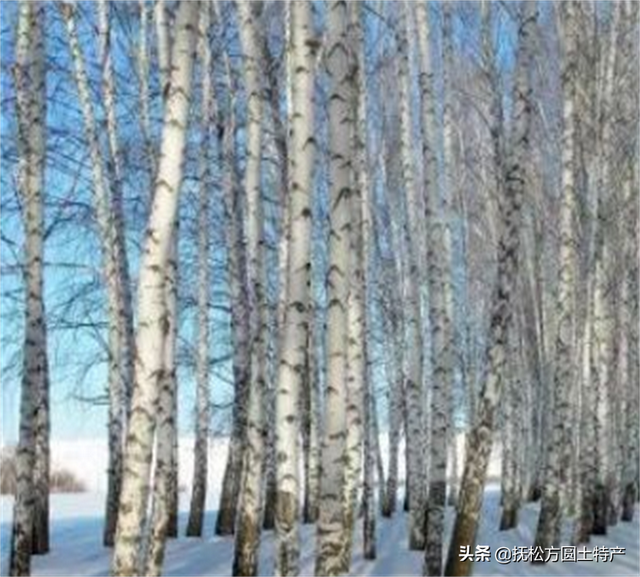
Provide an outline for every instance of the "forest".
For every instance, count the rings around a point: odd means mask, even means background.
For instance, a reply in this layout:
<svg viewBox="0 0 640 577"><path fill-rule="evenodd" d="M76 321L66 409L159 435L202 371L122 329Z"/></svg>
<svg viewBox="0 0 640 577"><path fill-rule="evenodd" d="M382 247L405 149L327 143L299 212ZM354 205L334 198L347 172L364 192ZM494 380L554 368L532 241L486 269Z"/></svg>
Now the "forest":
<svg viewBox="0 0 640 577"><path fill-rule="evenodd" d="M13 1L1 3L0 366L2 401L2 487L0 530L2 575L399 575L407 574L636 575L640 572L639 138L640 130L640 19L636 1L221 0ZM71 452L69 470L61 468L62 441L92 440L105 451ZM592 563L557 564L569 549L592 554ZM93 468L102 488L72 475L81 466ZM501 564L497 548L513 550L516 567ZM491 546L491 565L482 563L483 547Z"/></svg>

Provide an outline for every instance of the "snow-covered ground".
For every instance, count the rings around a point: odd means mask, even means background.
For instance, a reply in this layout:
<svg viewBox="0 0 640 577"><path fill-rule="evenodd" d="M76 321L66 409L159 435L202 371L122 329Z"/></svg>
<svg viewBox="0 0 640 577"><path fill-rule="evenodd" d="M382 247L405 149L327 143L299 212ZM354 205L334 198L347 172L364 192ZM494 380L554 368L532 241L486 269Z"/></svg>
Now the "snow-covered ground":
<svg viewBox="0 0 640 577"><path fill-rule="evenodd" d="M109 574L110 551L101 546L104 494L102 490L106 455L97 445L84 441L63 443L53 443L53 461L75 471L88 485L90 492L81 494L53 495L51 502L52 534L51 551L47 556L33 558L33 575L78 575L99 576ZM609 562L583 561L533 565L527 562L500 564L493 558L497 547L532 546L537 519L538 505L528 504L522 509L518 529L502 532L498 531L500 517L499 484L491 483L487 487L478 544L491 546L491 561L475 563L474 574L483 575L640 575L640 526L637 513L633 523L621 523L611 528L607 537L593 537L588 549L604 547L623 547L626 553ZM165 575L230 575L233 555L233 539L216 537L213 532L220 485L226 454L226 441L221 439L212 443L210 463L210 491L208 496L204 539L181 538L169 542L165 566ZM352 575L421 575L422 554L407 550L407 517L400 511L393 519L378 519L378 559L366 562L361 555L361 525L357 526ZM11 521L11 499L3 498L0 502L0 553L2 572L6 573ZM304 526L302 532L302 575L314 574L315 533L313 526ZM273 533L265 531L261 545L260 575L273 575ZM191 443L187 439L181 447L181 484L188 488L192 462L189 458ZM187 522L189 493L184 490L181 494L180 519L182 536ZM490 467L490 477L499 472L499 460L495 454ZM568 545L572 523L565 522L563 543ZM446 519L448 536L453 522L453 510L449 507Z"/></svg>

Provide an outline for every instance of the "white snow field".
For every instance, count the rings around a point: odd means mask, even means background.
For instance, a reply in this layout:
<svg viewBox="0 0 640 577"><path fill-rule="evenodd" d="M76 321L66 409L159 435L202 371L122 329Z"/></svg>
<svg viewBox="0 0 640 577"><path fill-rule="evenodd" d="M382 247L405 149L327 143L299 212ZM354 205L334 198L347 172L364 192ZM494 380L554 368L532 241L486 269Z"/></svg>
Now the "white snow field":
<svg viewBox="0 0 640 577"><path fill-rule="evenodd" d="M110 552L101 545L104 504L104 472L106 468L106 449L104 443L89 441L53 442L52 453L54 463L70 468L87 484L90 492L79 494L56 494L51 497L52 532L50 554L33 558L33 574L57 576L105 576L109 574ZM538 504L528 504L522 507L518 529L500 532L499 483L495 482L499 468L499 453L495 450L488 475L494 479L486 488L482 520L477 544L490 546L491 562L475 562L474 575L640 575L640 527L638 510L632 523L622 523L610 528L606 537L593 537L587 548L591 552L596 546L601 552L600 559L609 557L602 548L625 548L625 555L615 555L612 561L551 562L544 565L533 565L528 562L498 563L493 555L497 548L529 547L533 544L538 508ZM202 539L181 537L168 543L164 574L172 576L207 576L230 575L233 555L233 539L217 537L213 534L221 480L226 456L226 439L215 439L210 450L210 483L204 532ZM364 561L361 551L361 524L357 524L351 575L422 575L422 553L407 550L407 520L399 501L399 512L391 519L377 518L377 560ZM189 495L188 487L192 464L192 439L181 439L180 483L188 489L181 492L180 509L181 536L188 518ZM6 574L10 536L12 499L3 497L0 503L0 557L2 574ZM301 574L314 575L315 530L313 526L302 526ZM270 531L262 533L260 575L273 575L274 535ZM563 545L569 545L572 523L568 521L564 524ZM453 509L448 507L446 519L446 531L448 537L454 518Z"/></svg>

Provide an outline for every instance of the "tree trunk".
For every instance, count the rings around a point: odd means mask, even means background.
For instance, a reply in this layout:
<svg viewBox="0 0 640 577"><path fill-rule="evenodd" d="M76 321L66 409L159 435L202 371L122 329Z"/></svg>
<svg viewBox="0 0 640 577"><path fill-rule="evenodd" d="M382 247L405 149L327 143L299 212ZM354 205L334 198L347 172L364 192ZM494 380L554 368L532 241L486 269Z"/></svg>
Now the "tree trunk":
<svg viewBox="0 0 640 577"><path fill-rule="evenodd" d="M138 294L139 327L137 332L135 382L129 426L125 451L123 484L121 493L112 570L114 575L134 575L145 571L139 564L139 552L141 547L148 500L153 438L156 422L156 406L161 377L165 368L163 355L168 327L164 303L165 295L165 282L176 222L185 147L198 16L200 7L199 2L182 2L177 11L175 41L172 52L172 70L166 105L158 172L141 265Z"/></svg>
<svg viewBox="0 0 640 577"><path fill-rule="evenodd" d="M290 228L283 233L289 236L286 281L287 288L278 367L278 382L276 394L276 447L277 501L275 523L277 543L275 572L280 575L297 575L299 571L299 476L300 394L304 381L313 382L311 374L303 378L308 359L311 267L311 195L315 153L314 122L314 69L315 51L313 41L312 7L309 1L302 1L290 5L290 62L289 76L292 109L289 122L289 194L288 205Z"/></svg>
<svg viewBox="0 0 640 577"><path fill-rule="evenodd" d="M563 135L562 200L560 218L559 284L556 308L557 325L553 383L552 440L550 444L535 545L545 548L559 545L562 511L561 492L567 481L565 453L571 441L569 391L573 377L573 359L572 344L574 317L573 302L575 257L573 224L576 201L575 174L575 116L574 112L575 96L574 72L576 55L575 36L576 3L569 1L566 5L566 21L564 25L565 59L563 66L564 122Z"/></svg>
<svg viewBox="0 0 640 577"><path fill-rule="evenodd" d="M501 201L501 218L503 227L498 248L498 276L494 290L486 355L487 373L481 387L476 420L469 433L465 466L461 486L459 503L445 569L445 575L468 575L472 567L472 561L460 559L461 546L474 547L482 502L489 457L491 452L495 413L499 403L505 374L507 337L512 318L512 302L517 280L519 244L520 211L527 185L527 173L525 169L528 151L530 96L528 78L534 29L536 20L536 6L532 1L524 4L519 28L515 78L512 141L504 175L504 197Z"/></svg>
<svg viewBox="0 0 640 577"><path fill-rule="evenodd" d="M43 276L44 250L44 205L43 198L45 161L46 83L43 25L44 6L22 1L19 5L14 74L18 136L19 173L18 186L24 209L24 280L26 296L23 368L21 388L19 441L16 454L16 491L14 503L9 568L9 575L30 575L31 553L37 550L37 540L46 538L48 548L48 372ZM45 483L45 511L35 492L41 479L34 479L34 466L39 457ZM43 452L36 456L36 447L39 443L38 434ZM44 527L37 526L44 521Z"/></svg>
<svg viewBox="0 0 640 577"><path fill-rule="evenodd" d="M330 158L329 162L330 206L329 269L327 277L326 382L325 408L321 460L320 502L317 529L316 575L333 576L342 573L342 555L345 533L343 503L344 488L343 471L346 443L346 413L347 399L346 374L348 321L347 316L347 303L349 288L349 248L350 216L349 205L352 183L351 154L351 137L354 123L352 101L354 89L350 71L352 66L347 28L348 10L345 2L333 0L327 5L327 70L329 77L328 117Z"/></svg>
<svg viewBox="0 0 640 577"><path fill-rule="evenodd" d="M208 461L208 446L210 411L209 368L209 336L210 248L210 196L212 192L210 168L211 163L210 152L212 127L217 125L217 115L213 104L212 83L212 69L210 12L211 6L207 4L203 6L199 22L200 30L199 48L202 70L201 130L199 166L198 241L198 278L197 301L198 312L196 364L196 418L194 456L194 466L190 512L186 532L187 536L202 537L207 487Z"/></svg>
<svg viewBox="0 0 640 577"><path fill-rule="evenodd" d="M247 576L256 575L258 570L258 555L261 527L262 476L265 457L265 405L268 319L264 247L264 223L260 180L261 174L263 95L261 83L261 57L257 28L258 10L262 5L242 1L237 4L240 21L240 36L244 57L244 73L247 97L247 161L245 171L244 189L247 201L247 225L250 335L249 346L250 371L246 439L244 450L242 476L240 484L233 569L233 574Z"/></svg>
<svg viewBox="0 0 640 577"><path fill-rule="evenodd" d="M302 437L304 461L304 500L302 517L304 523L316 523L319 513L318 506L320 475L319 417L319 385L318 364L316 356L315 334L316 329L314 305L310 303L309 308L309 316L308 343L306 347L306 367L303 374L307 376L303 383L303 405L302 409L303 417L303 426Z"/></svg>
<svg viewBox="0 0 640 577"><path fill-rule="evenodd" d="M74 64L75 78L83 116L85 133L92 167L93 193L103 259L103 272L107 289L109 366L108 371L109 415L109 450L108 481L103 541L106 546L112 546L117 523L118 505L122 483L122 451L127 411L127 395L126 371L130 361L126 359L134 353L127 345L127 306L125 302L124 282L122 275L126 267L121 261L125 256L123 230L116 222L114 202L113 182L108 181L98 134L84 58L79 43L75 19L75 5L62 3L61 8L67 29L71 57Z"/></svg>
<svg viewBox="0 0 640 577"><path fill-rule="evenodd" d="M215 530L216 535L229 535L234 534L246 430L249 383L249 327L246 249L244 241L243 224L244 214L241 188L237 177L235 147L235 102L228 56L225 51L222 56L227 96L225 106L218 118L219 123L217 129L222 141L219 147L219 164L224 167L223 192L225 219L225 237L227 245L227 272L230 288L231 328L231 341L233 360L234 399L232 413L232 426L230 434L228 452L219 504ZM213 4L214 11L218 5Z"/></svg>
<svg viewBox="0 0 640 577"><path fill-rule="evenodd" d="M409 272L407 280L407 301L408 365L406 379L407 429L405 449L408 454L408 468L407 472L409 515L409 548L413 550L422 550L425 544L424 537L425 491L423 441L423 413L422 409L423 395L423 353L420 287L421 276L419 251L423 244L418 223L419 206L417 189L414 176L411 125L410 70L407 4L403 2L399 9L398 37L400 96L400 108L402 175L407 211L405 230L409 263Z"/></svg>
<svg viewBox="0 0 640 577"><path fill-rule="evenodd" d="M441 575L444 528L444 514L446 502L446 483L450 404L454 351L453 335L449 307L451 291L450 268L450 244L447 220L447 203L441 204L437 184L437 164L435 138L436 129L435 100L433 85L433 65L430 53L430 26L427 4L418 4L415 13L417 25L420 61L421 122L424 175L423 190L425 206L425 220L428 234L427 255L429 298L429 313L431 336L431 359L433 374L433 383L431 393L431 432L429 470L429 486L426 510L426 539L424 572L428 575ZM445 71L445 95L444 134L446 185L445 197L452 193L454 163L453 154L453 135L451 103L451 87L447 70L453 63L451 39L451 8L448 2L443 5L443 35Z"/></svg>

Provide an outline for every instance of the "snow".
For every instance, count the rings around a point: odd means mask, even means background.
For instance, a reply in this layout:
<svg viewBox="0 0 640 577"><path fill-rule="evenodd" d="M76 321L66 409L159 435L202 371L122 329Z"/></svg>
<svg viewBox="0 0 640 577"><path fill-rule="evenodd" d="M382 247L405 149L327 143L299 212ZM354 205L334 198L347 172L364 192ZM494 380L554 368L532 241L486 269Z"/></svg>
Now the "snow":
<svg viewBox="0 0 640 577"><path fill-rule="evenodd" d="M103 480L106 449L102 444L85 441L53 443L53 462L73 469L87 484L91 492L79 494L55 494L51 499L52 536L50 554L33 558L33 575L69 576L76 575L99 576L109 574L110 552L101 545L104 504ZM486 490L478 545L490 545L493 561L476 563L473 570L475 575L640 575L640 527L638 510L632 523L622 523L610 528L607 536L594 536L588 547L624 547L626 554L616 556L612 562L551 563L544 565L533 565L527 562L500 564L493 559L493 552L499 547L532 546L538 514L538 504L527 504L522 508L518 528L503 532L498 530L500 518L499 484L491 481ZM212 442L210 466L210 484L204 530L205 537L201 539L181 537L168 543L164 574L173 576L194 575L230 575L233 555L233 538L213 536L219 493L226 455L226 439L217 439ZM361 552L361 525L356 526L352 575L421 575L423 554L407 550L407 517L400 511L391 519L377 519L378 558L373 561L364 561ZM0 500L0 558L2 574L6 574L10 535L12 499L4 497ZM315 533L313 526L302 526L301 571L303 575L314 575ZM260 554L260 575L273 575L273 532L263 533ZM190 438L181 443L181 485L188 487L192 463ZM183 536L188 516L189 492L185 489L180 496L180 523ZM499 454L496 450L493 456L488 477L495 478L499 470ZM572 524L568 519L563 530L563 544L569 544ZM450 533L454 518L453 509L448 508L446 518L446 535Z"/></svg>

